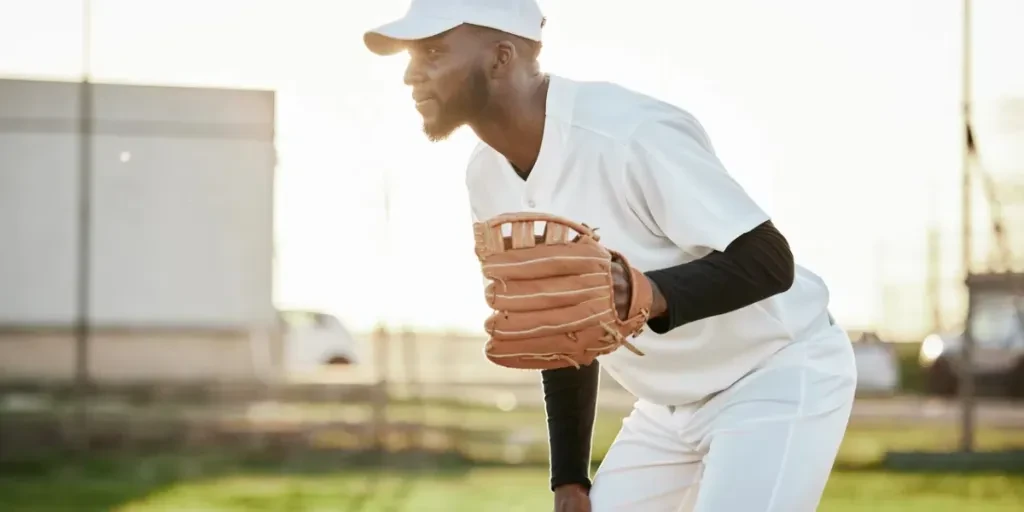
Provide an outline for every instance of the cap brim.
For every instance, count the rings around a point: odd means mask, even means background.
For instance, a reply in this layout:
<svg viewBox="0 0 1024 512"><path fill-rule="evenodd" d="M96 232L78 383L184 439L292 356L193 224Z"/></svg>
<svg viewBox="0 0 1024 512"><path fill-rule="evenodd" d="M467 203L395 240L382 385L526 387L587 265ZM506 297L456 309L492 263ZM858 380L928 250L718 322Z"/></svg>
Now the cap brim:
<svg viewBox="0 0 1024 512"><path fill-rule="evenodd" d="M452 29L462 24L461 21L439 18L424 17L420 16L414 17L407 16L364 33L364 43L369 50L377 55L386 56L395 54L403 50L408 42L432 37Z"/></svg>

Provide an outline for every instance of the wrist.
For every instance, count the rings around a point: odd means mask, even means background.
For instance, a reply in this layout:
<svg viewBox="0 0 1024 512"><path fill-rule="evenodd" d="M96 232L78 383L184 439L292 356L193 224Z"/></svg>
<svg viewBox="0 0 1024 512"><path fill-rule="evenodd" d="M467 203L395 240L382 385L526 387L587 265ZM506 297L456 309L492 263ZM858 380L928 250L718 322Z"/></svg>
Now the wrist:
<svg viewBox="0 0 1024 512"><path fill-rule="evenodd" d="M667 302L664 296L655 281L645 274L643 278L647 279L653 294L653 298L650 313L650 318L652 319L659 318L665 315L668 309Z"/></svg>
<svg viewBox="0 0 1024 512"><path fill-rule="evenodd" d="M562 484L554 488L554 494L581 494L585 495L589 493L589 489L582 484L578 483L565 483L567 484Z"/></svg>

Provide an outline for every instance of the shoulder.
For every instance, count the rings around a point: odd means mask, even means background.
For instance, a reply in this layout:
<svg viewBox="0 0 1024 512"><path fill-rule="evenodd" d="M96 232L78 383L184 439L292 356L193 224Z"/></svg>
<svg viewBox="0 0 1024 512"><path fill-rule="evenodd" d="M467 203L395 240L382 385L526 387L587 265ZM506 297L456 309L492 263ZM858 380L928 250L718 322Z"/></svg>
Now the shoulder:
<svg viewBox="0 0 1024 512"><path fill-rule="evenodd" d="M666 109L657 115L650 116L637 125L630 135L628 142L635 150L670 150L688 152L701 152L714 153L714 148L710 138L704 127L694 114L680 108Z"/></svg>
<svg viewBox="0 0 1024 512"><path fill-rule="evenodd" d="M574 127L588 134L595 133L600 135L595 139L581 133L580 140L598 140L600 145L589 144L598 151L614 154L614 159L623 165L616 166L627 186L637 186L641 181L651 182L678 175L680 171L706 168L710 165L717 168L715 151L710 138L696 115L686 108L618 84L606 82L576 82L575 110L573 116Z"/></svg>
<svg viewBox="0 0 1024 512"><path fill-rule="evenodd" d="M577 81L573 124L580 128L599 133L624 147L637 144L643 146L652 143L660 143L672 138L681 137L696 139L700 144L710 148L710 140L696 116L685 108L616 83L596 81Z"/></svg>

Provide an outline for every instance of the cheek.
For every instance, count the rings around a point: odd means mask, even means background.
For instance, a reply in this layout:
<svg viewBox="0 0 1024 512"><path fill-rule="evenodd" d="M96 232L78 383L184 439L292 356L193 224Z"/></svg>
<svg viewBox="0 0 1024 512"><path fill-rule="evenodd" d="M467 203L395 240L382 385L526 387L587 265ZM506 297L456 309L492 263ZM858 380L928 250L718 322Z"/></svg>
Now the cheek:
<svg viewBox="0 0 1024 512"><path fill-rule="evenodd" d="M457 70L452 67L438 69L435 78L437 95L443 102L447 102L459 95L460 86L460 82Z"/></svg>
<svg viewBox="0 0 1024 512"><path fill-rule="evenodd" d="M448 103L453 101L457 101L465 95L472 84L471 75L474 69L464 62L450 62L439 65L436 69L435 74L436 91L443 102Z"/></svg>

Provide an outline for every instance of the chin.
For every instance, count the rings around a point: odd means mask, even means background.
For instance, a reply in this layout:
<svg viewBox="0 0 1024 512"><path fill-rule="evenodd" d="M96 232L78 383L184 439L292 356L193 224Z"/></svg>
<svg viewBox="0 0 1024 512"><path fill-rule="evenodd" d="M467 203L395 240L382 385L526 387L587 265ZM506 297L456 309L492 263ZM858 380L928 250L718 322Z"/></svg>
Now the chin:
<svg viewBox="0 0 1024 512"><path fill-rule="evenodd" d="M425 122L423 125L423 132L431 142L439 142L447 139L458 129L459 125L442 124Z"/></svg>

